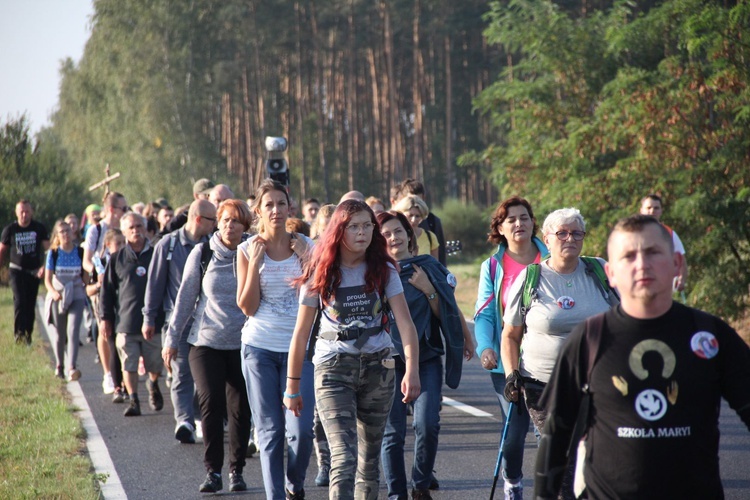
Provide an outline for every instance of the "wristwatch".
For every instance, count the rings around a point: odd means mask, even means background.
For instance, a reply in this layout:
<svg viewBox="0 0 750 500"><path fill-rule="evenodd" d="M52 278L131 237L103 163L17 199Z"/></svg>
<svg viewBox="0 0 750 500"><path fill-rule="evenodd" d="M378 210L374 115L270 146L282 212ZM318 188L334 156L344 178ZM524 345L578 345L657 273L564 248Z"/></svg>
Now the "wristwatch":
<svg viewBox="0 0 750 500"><path fill-rule="evenodd" d="M432 293L427 296L427 297L429 301L436 299L437 295L437 293L435 292Z"/></svg>

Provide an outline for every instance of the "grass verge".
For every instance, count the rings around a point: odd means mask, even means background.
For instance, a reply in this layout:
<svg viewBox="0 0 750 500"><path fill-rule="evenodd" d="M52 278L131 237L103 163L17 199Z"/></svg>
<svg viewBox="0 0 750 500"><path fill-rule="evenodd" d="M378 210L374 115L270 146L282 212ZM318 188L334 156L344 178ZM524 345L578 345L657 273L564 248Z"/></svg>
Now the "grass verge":
<svg viewBox="0 0 750 500"><path fill-rule="evenodd" d="M0 318L4 318L0 327L0 498L9 499L43 498L48 499L96 499L100 497L91 469L91 463L85 452L84 431L61 381L55 378L47 356L36 332L33 347L16 346L13 337L13 307L12 294L9 288L0 287Z"/></svg>

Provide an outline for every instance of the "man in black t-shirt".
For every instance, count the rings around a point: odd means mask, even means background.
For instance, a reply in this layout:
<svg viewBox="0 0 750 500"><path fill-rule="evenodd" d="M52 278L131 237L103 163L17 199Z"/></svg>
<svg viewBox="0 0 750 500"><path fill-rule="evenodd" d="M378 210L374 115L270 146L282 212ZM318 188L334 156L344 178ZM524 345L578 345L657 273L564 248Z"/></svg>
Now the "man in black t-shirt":
<svg viewBox="0 0 750 500"><path fill-rule="evenodd" d="M49 247L49 238L46 228L39 222L32 220L33 208L28 200L22 199L16 204L15 211L17 221L10 224L3 229L0 239L0 268L5 263L7 253L10 252L9 263L10 268L9 277L14 299L14 332L16 343L22 343L31 344L31 337L34 326L36 299L41 278L44 271L43 263L44 253Z"/></svg>
<svg viewBox="0 0 750 500"><path fill-rule="evenodd" d="M556 498L562 480L566 458L583 397L582 387L588 382L590 399L584 457L579 451L577 477L581 472L588 498L723 498L718 459L720 399L724 397L750 430L750 349L730 326L718 318L672 301L672 280L679 271L683 256L675 251L670 234L654 217L639 215L619 221L609 238L607 273L610 283L619 289L622 304L604 314L598 349L592 335L581 324L572 332L562 351L542 400L549 413L537 456L535 490L536 498ZM588 347L597 353L592 369L589 365Z"/></svg>

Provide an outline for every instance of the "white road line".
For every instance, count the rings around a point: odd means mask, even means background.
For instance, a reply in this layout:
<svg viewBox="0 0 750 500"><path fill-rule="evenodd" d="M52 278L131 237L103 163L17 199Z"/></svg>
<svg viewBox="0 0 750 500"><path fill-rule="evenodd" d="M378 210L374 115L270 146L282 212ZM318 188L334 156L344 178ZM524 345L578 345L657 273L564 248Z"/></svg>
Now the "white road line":
<svg viewBox="0 0 750 500"><path fill-rule="evenodd" d="M443 397L442 403L446 405L451 406L459 410L469 414L473 416L482 417L486 417L495 418L492 414L458 401L452 399L447 397Z"/></svg>
<svg viewBox="0 0 750 500"><path fill-rule="evenodd" d="M72 397L74 405L80 409L78 413L87 436L86 445L96 474L106 477L106 482L99 482L103 498L108 500L112 499L117 500L122 499L127 500L127 496L124 490L107 448L94 419L89 406L78 382L69 382L66 387Z"/></svg>

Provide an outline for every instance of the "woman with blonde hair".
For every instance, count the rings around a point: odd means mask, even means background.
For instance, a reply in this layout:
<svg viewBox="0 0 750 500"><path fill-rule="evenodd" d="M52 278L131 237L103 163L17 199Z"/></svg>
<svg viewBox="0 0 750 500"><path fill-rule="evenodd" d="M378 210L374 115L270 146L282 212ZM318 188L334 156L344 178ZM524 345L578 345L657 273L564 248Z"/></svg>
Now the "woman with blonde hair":
<svg viewBox="0 0 750 500"><path fill-rule="evenodd" d="M322 206L321 206L310 229L310 237L315 241L320 238L331 220L331 218L337 206L333 204L327 204Z"/></svg>
<svg viewBox="0 0 750 500"><path fill-rule="evenodd" d="M56 362L56 377L65 379L64 362L67 343L68 370L67 375L68 381L79 380L81 373L76 367L79 344L79 337L86 301L85 282L89 279L82 267L83 249L74 244L73 230L67 222L59 220L55 223L50 250L47 255L45 267L45 286L48 292L46 299L47 322L53 327L56 337L53 343Z"/></svg>
<svg viewBox="0 0 750 500"><path fill-rule="evenodd" d="M393 209L404 214L408 219L417 239L417 249L413 256L422 255L430 255L438 260L440 244L436 235L432 232L426 229L419 227L419 225L429 214L429 209L427 205L419 196L413 195L405 195L393 208Z"/></svg>

